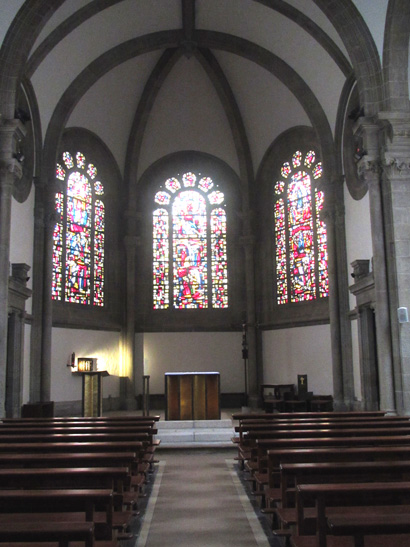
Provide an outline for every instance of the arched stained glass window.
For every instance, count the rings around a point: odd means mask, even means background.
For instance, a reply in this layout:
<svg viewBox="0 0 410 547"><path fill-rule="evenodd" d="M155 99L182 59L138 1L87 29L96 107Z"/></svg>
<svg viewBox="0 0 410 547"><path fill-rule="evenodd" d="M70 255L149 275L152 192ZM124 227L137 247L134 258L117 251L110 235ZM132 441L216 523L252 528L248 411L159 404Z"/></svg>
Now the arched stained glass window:
<svg viewBox="0 0 410 547"><path fill-rule="evenodd" d="M316 161L316 153L311 149L305 154L297 150L290 161L283 163L280 174L274 188L275 197L274 204L275 237L276 257L276 300L278 304L294 303L312 300L328 296L328 263L326 226L320 216L324 201L324 193L315 187L314 181L322 177L322 163Z"/></svg>
<svg viewBox="0 0 410 547"><path fill-rule="evenodd" d="M97 179L97 169L92 163L88 163L84 155L79 151L74 158L67 150L62 156L62 163L58 163L56 167L56 177L60 182L61 191L56 194L55 203L55 210L57 219L54 230L52 300L104 307L104 268L105 222L104 187L101 181Z"/></svg>
<svg viewBox="0 0 410 547"><path fill-rule="evenodd" d="M153 309L159 309L191 309L228 308L227 237L227 218L224 206L225 196L210 178L189 172L184 174L179 178L168 178L155 195L154 200L159 206L153 213Z"/></svg>

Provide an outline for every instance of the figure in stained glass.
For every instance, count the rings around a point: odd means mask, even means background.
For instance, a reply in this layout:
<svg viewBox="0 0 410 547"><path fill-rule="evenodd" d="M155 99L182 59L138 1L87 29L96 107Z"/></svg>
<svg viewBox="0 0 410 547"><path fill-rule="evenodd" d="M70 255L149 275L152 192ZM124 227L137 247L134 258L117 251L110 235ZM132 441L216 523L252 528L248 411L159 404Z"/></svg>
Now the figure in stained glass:
<svg viewBox="0 0 410 547"><path fill-rule="evenodd" d="M274 210L276 253L276 300L278 304L292 303L312 300L318 296L323 297L328 297L327 248L325 223L320 219L320 211L323 206L324 194L315 189L311 181L322 176L322 162L316 162L316 153L311 150L305 154L304 161L302 152L298 151L293 154L291 162L284 162L280 170L280 174L286 181L277 181L274 186L275 205Z"/></svg>
<svg viewBox="0 0 410 547"><path fill-rule="evenodd" d="M104 188L100 181L91 184L90 180L94 179L97 173L97 169L91 162L87 168L87 174L77 170L86 168L86 156L81 152L77 152L75 165L72 156L67 150L62 156L64 163L68 170L66 173L57 163L56 177L65 182L65 191L56 195L55 207L58 218L54 232L52 299L81 304L92 304L96 306L104 306L104 256L105 234L105 213L104 204L101 198L104 194Z"/></svg>
<svg viewBox="0 0 410 547"><path fill-rule="evenodd" d="M170 306L169 291L172 295L172 306L176 309L208 309L210 300L212 307L223 308L228 306L226 231L226 212L222 207L212 208L223 203L225 197L219 190L207 195L214 184L211 178L197 175L192 172L185 172L179 181L176 177L168 178L165 182L165 186L172 194L162 191L157 191L153 200L161 205L161 209L154 210L153 216L153 309L166 309Z"/></svg>

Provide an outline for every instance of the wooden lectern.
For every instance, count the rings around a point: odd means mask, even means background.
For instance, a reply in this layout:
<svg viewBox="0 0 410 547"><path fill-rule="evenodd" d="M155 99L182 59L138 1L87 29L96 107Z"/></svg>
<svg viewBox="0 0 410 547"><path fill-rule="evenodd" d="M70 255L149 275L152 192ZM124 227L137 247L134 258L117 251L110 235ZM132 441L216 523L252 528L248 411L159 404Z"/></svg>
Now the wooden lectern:
<svg viewBox="0 0 410 547"><path fill-rule="evenodd" d="M165 380L166 410L165 417L166 420L211 420L220 419L220 374L217 372L180 372L176 373L165 373Z"/></svg>
<svg viewBox="0 0 410 547"><path fill-rule="evenodd" d="M82 375L82 415L85 417L98 417L102 416L102 403L103 399L102 378L110 374L106 371L81 371L72 373Z"/></svg>

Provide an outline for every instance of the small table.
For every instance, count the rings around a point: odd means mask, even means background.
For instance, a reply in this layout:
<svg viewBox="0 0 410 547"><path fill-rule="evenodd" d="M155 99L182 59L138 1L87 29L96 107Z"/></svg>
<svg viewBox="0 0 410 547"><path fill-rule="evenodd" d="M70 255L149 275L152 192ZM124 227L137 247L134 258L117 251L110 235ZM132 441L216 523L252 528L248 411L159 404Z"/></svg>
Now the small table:
<svg viewBox="0 0 410 547"><path fill-rule="evenodd" d="M220 372L171 372L165 374L166 411L165 416L165 420L211 420L220 419L221 415L220 410Z"/></svg>

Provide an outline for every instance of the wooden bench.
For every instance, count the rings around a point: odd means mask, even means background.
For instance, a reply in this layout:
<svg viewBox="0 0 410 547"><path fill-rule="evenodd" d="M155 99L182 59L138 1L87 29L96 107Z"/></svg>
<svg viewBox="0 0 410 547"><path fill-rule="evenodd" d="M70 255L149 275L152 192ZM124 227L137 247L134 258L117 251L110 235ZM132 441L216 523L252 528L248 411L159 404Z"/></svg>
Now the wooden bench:
<svg viewBox="0 0 410 547"><path fill-rule="evenodd" d="M9 422L11 423L4 424L0 423L0 434L7 434L18 433L19 431L42 432L52 431L61 432L66 432L70 431L75 432L90 432L94 431L99 432L105 432L109 433L114 432L148 432L153 434L157 434L157 428L155 427L155 422L151 423L147 422L141 422L138 424L128 424L124 423L112 424L108 424L77 423L71 424L67 423L49 424L42 424L38 423L32 424L22 423L16 424Z"/></svg>
<svg viewBox="0 0 410 547"><path fill-rule="evenodd" d="M121 494L130 488L131 482L130 470L126 467L69 467L57 468L54 467L50 468L12 468L0 469L0 490L21 488L34 489L39 488L43 489L54 488L79 488L83 489L96 488L111 489L115 492Z"/></svg>
<svg viewBox="0 0 410 547"><path fill-rule="evenodd" d="M63 453L18 453L0 453L0 468L14 467L29 468L70 467L101 467L116 466L129 468L131 471L138 461L137 452L105 452L83 453L73 453L69 452Z"/></svg>
<svg viewBox="0 0 410 547"><path fill-rule="evenodd" d="M336 448L332 447L322 448L312 448L268 450L267 457L268 458L267 483L264 487L264 492L266 499L266 504L269 508L274 503L282 503L282 496L280 476L280 466L286 464L301 463L305 464L327 462L327 463L338 462L383 461L387 460L392 461L410 460L410 446L382 446L380 447L366 447ZM265 510L265 512L274 512Z"/></svg>
<svg viewBox="0 0 410 547"><path fill-rule="evenodd" d="M105 539L112 540L113 520L113 501L114 497L112 489L21 489L0 489L0 511L2 515L8 514L10 521L12 513L42 513L46 515L44 521L52 522L52 514L57 512L68 513L79 512L84 513L85 521L93 523L99 527L99 534ZM105 522L96 519L96 507L102 507L105 515Z"/></svg>
<svg viewBox="0 0 410 547"><path fill-rule="evenodd" d="M374 547L377 541L379 546L394 545L402 545L406 547L410 544L410 511L406 514L384 514L362 515L364 514L335 515L326 521L330 533L334 535L353 536L354 540L354 547L365 547L365 536L372 536L366 539L368 544ZM399 539L396 534L400 534Z"/></svg>
<svg viewBox="0 0 410 547"><path fill-rule="evenodd" d="M281 464L280 479L280 494L272 511L273 517L272 523L276 526L275 534L288 536L291 529L297 522L297 513L295 508L294 497L295 488L300 484L355 482L398 481L407 479L410 473L410 461L399 461L389 460L387 461L372 461L368 462L346 461L311 463ZM310 526L315 525L316 509L309 509L305 515L305 522L309 519Z"/></svg>
<svg viewBox="0 0 410 547"><path fill-rule="evenodd" d="M29 544L35 544L41 542L57 542L58 547L66 547L74 541L81 541L85 547L94 547L94 523L90 522L38 522L27 520L25 522L15 523L11 522L1 523L0 530L0 542L6 542L13 544L17 541L29 542Z"/></svg>
<svg viewBox="0 0 410 547"><path fill-rule="evenodd" d="M142 441L125 441L93 442L67 442L18 442L0 443L0 453L22 452L41 453L46 453L71 452L75 453L102 452L117 452L130 451L140 453L144 448Z"/></svg>
<svg viewBox="0 0 410 547"><path fill-rule="evenodd" d="M314 412L286 413L266 413L262 412L248 413L233 413L232 416L233 420L239 420L239 422L246 419L262 419L266 420L285 419L295 419L306 418L310 419L313 417L319 418L323 417L327 418L348 417L352 418L366 416L364 417L377 416L384 416L386 415L384 411L354 411L338 412L333 411L329 412Z"/></svg>
<svg viewBox="0 0 410 547"><path fill-rule="evenodd" d="M31 490L38 489L111 489L113 493L113 499L114 511L112 519L112 528L123 533L129 525L133 516L133 512L124 510L124 497L126 493L132 494L131 487L131 477L128 467L100 467L78 468L66 467L64 468L16 468L0 469L0 490L22 488Z"/></svg>
<svg viewBox="0 0 410 547"><path fill-rule="evenodd" d="M156 415L148 416L124 416L98 416L94 417L90 416L76 416L41 418L1 418L1 422L5 424L10 423L26 423L30 424L37 423L66 423L71 424L79 422L98 423L108 423L125 422L123 423L146 421L152 421L157 422L160 420L160 416Z"/></svg>
<svg viewBox="0 0 410 547"><path fill-rule="evenodd" d="M405 505L410 519L410 509L408 505L410 501L410 482L406 481L392 482L345 483L319 484L304 484L296 486L297 526L297 535L292 535L290 542L293 547L309 547L313 545L320 547L329 547L327 540L329 531L326 518L332 519L333 507L343 507L336 512L339 513L357 515L358 511L373 517L387 513L394 514L400 505ZM305 531L305 507L315 505L317 515L316 522L316 537L312 537L304 535ZM350 537L342 537L337 545L345 545L350 547L352 543Z"/></svg>
<svg viewBox="0 0 410 547"><path fill-rule="evenodd" d="M330 447L341 449L356 446L389 446L410 445L410 435L377 435L375 430L372 435L347 437L330 436L326 437L315 436L303 438L292 438L256 439L256 447L252 449L252 453L250 459L245 463L245 467L251 475L254 485L254 489L255 493L260 495L263 502L264 494L264 485L268 483L269 479L268 474L268 461L267 454L268 450L279 449L311 448Z"/></svg>
<svg viewBox="0 0 410 547"><path fill-rule="evenodd" d="M373 431L373 435L350 437L342 437L334 436L302 438L293 438L261 439L256 439L256 447L254 450L255 462L254 471L266 472L267 468L267 451L275 449L318 448L335 447L340 449L353 447L368 446L400 446L406 446L410 445L410 435L394 435L378 435Z"/></svg>
<svg viewBox="0 0 410 547"><path fill-rule="evenodd" d="M122 441L126 442L131 441L139 441L149 443L151 442L151 436L147 433L100 433L96 432L84 433L72 433L68 431L67 433L37 433L33 432L29 433L20 433L0 435L0 444L15 443L25 443L29 442L33 443L62 442L74 442L78 443L87 442L92 442L95 444L99 442L111 442Z"/></svg>

